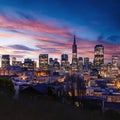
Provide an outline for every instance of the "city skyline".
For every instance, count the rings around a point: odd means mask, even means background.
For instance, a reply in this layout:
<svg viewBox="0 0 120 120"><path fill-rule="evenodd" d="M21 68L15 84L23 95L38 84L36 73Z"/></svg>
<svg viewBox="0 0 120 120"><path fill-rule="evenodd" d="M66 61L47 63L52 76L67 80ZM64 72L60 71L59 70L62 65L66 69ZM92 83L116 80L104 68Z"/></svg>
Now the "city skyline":
<svg viewBox="0 0 120 120"><path fill-rule="evenodd" d="M8 54L12 56L16 57L20 59L27 58L31 58L35 60L39 60L38 59L39 54L49 54L49 58L50 57L61 59L61 54L65 53L69 55L69 59L71 62L73 37L74 33L76 36L77 47L78 53L77 57L89 57L92 61L94 58L94 47L98 44L102 44L105 49L105 60L110 63L113 55L120 55L120 35L119 37L120 31L119 29L120 25L119 21L120 9L120 5L118 0L113 1L111 0L106 0L102 1L100 0L96 1L94 0L88 1L90 0L81 1L83 0L74 0L76 1L70 0L69 2L61 0L38 0L34 1L22 0L9 1L5 0L0 0L1 4L0 5L0 55L4 54Z"/></svg>
<svg viewBox="0 0 120 120"><path fill-rule="evenodd" d="M21 64L21 66L23 62L24 64L26 60L36 62L34 63L38 66L35 67L40 67L46 60L46 66L47 64L51 64L50 61L51 60L55 60L55 61L57 60L61 65L62 67L62 59L64 62L63 58L64 59L68 60L65 62L71 63L69 64L73 65L72 69L76 71L78 69L79 65L79 63L81 60L81 58L85 66L86 63L84 62L87 62L87 64L91 63L96 66L96 63L100 68L103 67L105 65L112 64L113 60L114 57L118 59L118 68L120 63L119 58L120 57L116 55L112 55L111 61L109 62L105 62L107 63L103 62L107 60L104 59L104 46L100 44L95 46L94 47L94 59L91 61L89 57L82 57L78 56L77 58L77 49L76 38L74 34L74 36L72 48L72 57L70 58L72 58L71 62L68 56L69 55L64 53L60 55L60 59L56 58L58 57L54 58L50 57L48 53L46 54L39 54L39 56L38 61L35 61L31 58L30 57L26 58L22 59L24 60L18 61L18 58L13 55L14 56L12 56L8 54L2 54L1 57L0 63L0 67L4 67L4 63L2 63L4 60L5 57L6 61L5 59L5 65L7 61L8 62L7 65L7 66L15 64L13 63L15 62L19 62L16 64ZM40 63L40 59L42 60ZM41 67L42 69L43 67L43 66ZM67 66L67 63L66 64Z"/></svg>

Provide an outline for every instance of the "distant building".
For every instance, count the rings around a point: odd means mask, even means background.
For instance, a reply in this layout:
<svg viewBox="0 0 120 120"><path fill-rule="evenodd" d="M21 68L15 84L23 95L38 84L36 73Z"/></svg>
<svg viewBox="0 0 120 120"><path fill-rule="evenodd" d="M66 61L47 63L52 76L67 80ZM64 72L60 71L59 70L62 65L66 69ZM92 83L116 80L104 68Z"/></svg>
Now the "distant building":
<svg viewBox="0 0 120 120"><path fill-rule="evenodd" d="M86 57L84 59L84 70L87 71L89 70L89 59L90 58Z"/></svg>
<svg viewBox="0 0 120 120"><path fill-rule="evenodd" d="M53 58L49 58L49 63L48 68L51 72L53 69L54 59Z"/></svg>
<svg viewBox="0 0 120 120"><path fill-rule="evenodd" d="M90 63L89 62L89 57L85 57L84 60L84 65L88 64L87 65Z"/></svg>
<svg viewBox="0 0 120 120"><path fill-rule="evenodd" d="M10 56L8 55L2 55L1 66L4 67L10 66Z"/></svg>
<svg viewBox="0 0 120 120"><path fill-rule="evenodd" d="M61 64L62 64L62 62L65 62L68 61L68 55L67 54L63 54L61 55ZM63 63L64 64L64 63Z"/></svg>
<svg viewBox="0 0 120 120"><path fill-rule="evenodd" d="M102 45L96 45L94 49L94 67L98 70L100 75L103 76L104 76L104 71L103 73L104 65L104 46Z"/></svg>
<svg viewBox="0 0 120 120"><path fill-rule="evenodd" d="M118 56L112 56L112 78L115 79L118 77L118 72L119 68L118 67Z"/></svg>
<svg viewBox="0 0 120 120"><path fill-rule="evenodd" d="M83 59L84 58L80 57L78 59L78 70L79 72L83 72Z"/></svg>
<svg viewBox="0 0 120 120"><path fill-rule="evenodd" d="M96 45L94 49L94 65L98 70L102 68L100 67L103 67L104 63L104 46L102 45Z"/></svg>
<svg viewBox="0 0 120 120"><path fill-rule="evenodd" d="M89 62L89 69L91 70L93 67L93 63L91 62Z"/></svg>
<svg viewBox="0 0 120 120"><path fill-rule="evenodd" d="M0 68L0 76L9 76L16 75L13 73L15 73L13 69L12 70L11 66L7 67L4 67Z"/></svg>
<svg viewBox="0 0 120 120"><path fill-rule="evenodd" d="M59 75L60 69L61 68L60 63L59 63L57 58L52 59L54 58L49 58L49 70L51 75L56 75L54 74Z"/></svg>
<svg viewBox="0 0 120 120"><path fill-rule="evenodd" d="M14 66L16 62L16 57L12 57L12 66Z"/></svg>
<svg viewBox="0 0 120 120"><path fill-rule="evenodd" d="M74 35L74 41L72 47L72 71L74 71L74 72L78 70L78 66L77 55L77 50L76 39Z"/></svg>
<svg viewBox="0 0 120 120"><path fill-rule="evenodd" d="M70 68L70 65L68 61L68 55L66 54L62 54L61 57L61 70L65 72L68 72Z"/></svg>
<svg viewBox="0 0 120 120"><path fill-rule="evenodd" d="M53 68L53 72L58 73L60 72L60 63L59 63L57 58L55 58L54 61Z"/></svg>
<svg viewBox="0 0 120 120"><path fill-rule="evenodd" d="M41 71L45 71L48 70L48 54L40 54L39 57L39 68Z"/></svg>
<svg viewBox="0 0 120 120"><path fill-rule="evenodd" d="M107 65L107 70L106 77L107 77L111 78L112 74L112 65L113 64L109 63Z"/></svg>
<svg viewBox="0 0 120 120"><path fill-rule="evenodd" d="M17 61L15 56L14 58L13 56L12 61L12 66L17 66L22 67L23 63L22 65L22 61Z"/></svg>
<svg viewBox="0 0 120 120"><path fill-rule="evenodd" d="M28 59L24 59L24 62L23 67L28 69L29 70L34 70L34 61L30 60L32 59L26 58Z"/></svg>

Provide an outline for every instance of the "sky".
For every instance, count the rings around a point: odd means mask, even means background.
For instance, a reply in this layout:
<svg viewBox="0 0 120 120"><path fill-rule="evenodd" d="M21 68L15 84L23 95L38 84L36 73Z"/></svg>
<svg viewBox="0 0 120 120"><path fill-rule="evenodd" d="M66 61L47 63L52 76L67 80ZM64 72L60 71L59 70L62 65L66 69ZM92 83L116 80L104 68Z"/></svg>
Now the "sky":
<svg viewBox="0 0 120 120"><path fill-rule="evenodd" d="M76 38L78 50L78 57L89 57L92 61L94 57L94 49L95 45L100 44L104 45L105 60L110 63L112 55L120 55L120 0L0 0L0 56L3 54L8 54L17 58L22 60L25 58L31 58L34 60L38 60L39 54L49 54L49 58L51 57L61 59L61 54L69 54L69 60L71 61L73 37L76 35Z"/></svg>

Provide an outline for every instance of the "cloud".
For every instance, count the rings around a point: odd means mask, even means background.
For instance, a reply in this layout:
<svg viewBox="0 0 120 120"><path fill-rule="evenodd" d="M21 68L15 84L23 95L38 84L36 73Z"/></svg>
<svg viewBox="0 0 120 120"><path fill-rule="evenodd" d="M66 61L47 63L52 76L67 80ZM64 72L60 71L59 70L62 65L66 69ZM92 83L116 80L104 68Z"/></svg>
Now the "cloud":
<svg viewBox="0 0 120 120"><path fill-rule="evenodd" d="M7 30L20 30L24 31L23 30L25 31L42 33L51 34L63 37L71 38L72 36L72 35L69 30L70 29L64 28L60 28L56 26L52 25L48 22L48 23L35 20L30 19L24 20L25 19L12 18L6 15L1 15L0 18L0 28L3 28Z"/></svg>
<svg viewBox="0 0 120 120"><path fill-rule="evenodd" d="M15 44L17 45L12 45L8 46L8 47L19 50L20 50L33 51L34 49L28 47L23 45L19 45Z"/></svg>
<svg viewBox="0 0 120 120"><path fill-rule="evenodd" d="M15 55L10 55L10 57L13 57L20 58L20 59L24 57L23 55L13 54Z"/></svg>
<svg viewBox="0 0 120 120"><path fill-rule="evenodd" d="M113 36L109 36L106 40L106 42L108 42L114 44L120 44L120 36L116 35L111 35Z"/></svg>
<svg viewBox="0 0 120 120"><path fill-rule="evenodd" d="M16 50L14 52L13 50L13 55L16 54L23 55L21 56L25 55L24 56L28 54L30 55L30 52L28 51L20 50L22 51Z"/></svg>
<svg viewBox="0 0 120 120"><path fill-rule="evenodd" d="M24 12L20 11L16 11L17 14L19 15L20 19L25 20L30 20L34 21L38 18L35 18L33 15L27 14Z"/></svg>

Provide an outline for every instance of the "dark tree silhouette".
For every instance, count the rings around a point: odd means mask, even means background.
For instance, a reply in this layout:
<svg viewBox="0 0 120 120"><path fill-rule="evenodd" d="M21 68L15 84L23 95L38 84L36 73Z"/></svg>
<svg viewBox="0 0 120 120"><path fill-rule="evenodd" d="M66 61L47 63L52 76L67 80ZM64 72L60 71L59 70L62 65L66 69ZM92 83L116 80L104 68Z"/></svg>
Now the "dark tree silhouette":
<svg viewBox="0 0 120 120"><path fill-rule="evenodd" d="M6 93L12 95L14 95L15 89L14 91L14 86L12 80L9 78L5 78L7 77L3 78L4 77L1 78L0 79L0 89Z"/></svg>

